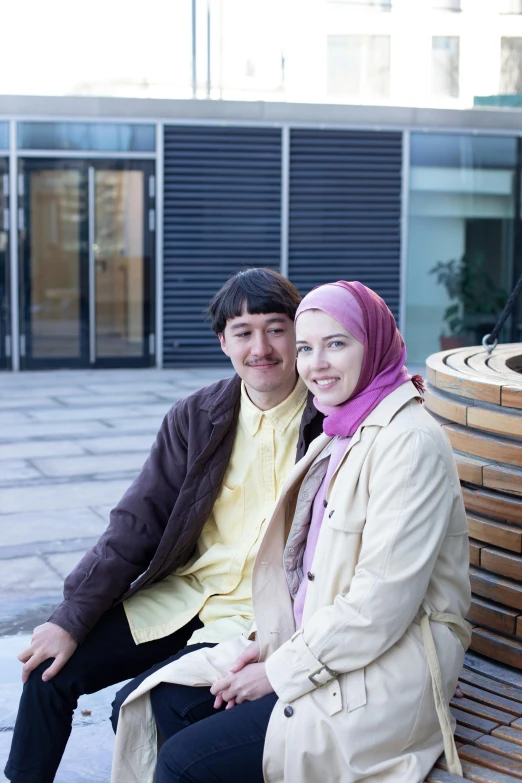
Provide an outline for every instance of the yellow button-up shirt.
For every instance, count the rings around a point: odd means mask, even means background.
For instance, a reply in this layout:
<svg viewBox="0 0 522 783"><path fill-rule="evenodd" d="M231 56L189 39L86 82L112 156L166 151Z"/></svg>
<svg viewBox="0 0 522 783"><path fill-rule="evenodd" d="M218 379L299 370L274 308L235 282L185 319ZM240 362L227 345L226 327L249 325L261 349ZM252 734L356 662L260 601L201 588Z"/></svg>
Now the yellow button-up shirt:
<svg viewBox="0 0 522 783"><path fill-rule="evenodd" d="M143 589L123 603L134 641L139 644L167 636L185 625L198 614L204 626L193 634L188 644L207 642L216 643L239 636L249 629L253 621L252 596L252 571L257 552L284 480L294 465L301 418L306 404L307 390L300 378L288 399L271 410L261 411L250 400L243 383L241 391L240 413L231 457L221 490L199 538L195 553L189 562L158 583Z"/></svg>

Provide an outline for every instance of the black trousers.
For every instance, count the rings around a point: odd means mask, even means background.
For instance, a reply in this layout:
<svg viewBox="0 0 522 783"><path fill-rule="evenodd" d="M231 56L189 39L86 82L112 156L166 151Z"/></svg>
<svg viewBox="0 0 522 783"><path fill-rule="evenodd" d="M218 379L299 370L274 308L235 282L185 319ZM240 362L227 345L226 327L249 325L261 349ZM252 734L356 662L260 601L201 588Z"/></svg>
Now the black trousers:
<svg viewBox="0 0 522 783"><path fill-rule="evenodd" d="M159 754L156 775L156 783L247 783L263 783L262 763L264 743L269 720L277 698L277 694L270 694L258 700L237 705L229 710L213 708L214 699L209 688L193 687L163 683L151 691L151 703L161 737L164 743Z"/></svg>
<svg viewBox="0 0 522 783"><path fill-rule="evenodd" d="M138 645L134 643L123 607L119 605L105 614L53 680L44 683L41 678L44 670L52 663L51 659L43 663L33 671L23 689L9 757L5 770L6 778L14 783L52 783L70 735L73 712L81 695L95 692L126 679L134 678L150 669L153 665L162 663L184 648L188 640L201 623L197 617L177 632L158 640Z"/></svg>

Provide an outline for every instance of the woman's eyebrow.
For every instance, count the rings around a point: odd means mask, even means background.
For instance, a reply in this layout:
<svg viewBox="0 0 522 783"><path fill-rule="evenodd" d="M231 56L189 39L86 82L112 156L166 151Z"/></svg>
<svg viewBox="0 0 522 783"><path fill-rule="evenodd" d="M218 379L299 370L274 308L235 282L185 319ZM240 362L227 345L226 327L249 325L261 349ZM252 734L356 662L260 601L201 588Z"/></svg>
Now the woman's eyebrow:
<svg viewBox="0 0 522 783"><path fill-rule="evenodd" d="M346 338L349 336L345 333L337 333L330 335L323 338L322 337L323 341L329 340L335 337L341 337Z"/></svg>

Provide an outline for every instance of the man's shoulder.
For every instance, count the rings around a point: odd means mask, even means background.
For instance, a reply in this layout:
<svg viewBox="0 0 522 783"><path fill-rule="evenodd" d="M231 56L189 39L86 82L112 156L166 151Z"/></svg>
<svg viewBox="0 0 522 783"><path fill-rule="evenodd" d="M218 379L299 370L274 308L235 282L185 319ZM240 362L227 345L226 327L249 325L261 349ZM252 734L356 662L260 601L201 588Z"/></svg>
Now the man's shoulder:
<svg viewBox="0 0 522 783"><path fill-rule="evenodd" d="M197 390L185 397L181 399L172 407L171 412L174 415L180 415L187 414L198 411L203 412L205 411L212 415L226 412L229 409L234 408L240 395L241 384L241 380L235 373L234 375L220 380Z"/></svg>

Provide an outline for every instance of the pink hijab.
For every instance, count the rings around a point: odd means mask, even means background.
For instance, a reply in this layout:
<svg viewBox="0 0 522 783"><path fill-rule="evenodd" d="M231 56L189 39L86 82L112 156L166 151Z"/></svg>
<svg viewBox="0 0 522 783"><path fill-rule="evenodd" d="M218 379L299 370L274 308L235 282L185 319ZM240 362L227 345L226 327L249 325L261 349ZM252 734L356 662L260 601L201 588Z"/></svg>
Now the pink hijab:
<svg viewBox="0 0 522 783"><path fill-rule="evenodd" d="M326 406L314 399L314 406L326 416L323 425L324 432L329 436L352 436L360 424L387 395L406 382L412 381L419 393L424 391L421 375L410 376L405 366L406 351L403 339L398 329L393 315L385 303L376 293L359 282L338 281L315 288L303 299L296 313L296 320L302 312L312 309L322 310L337 320L364 345L364 358L358 382L350 398L342 404L335 406Z"/></svg>

